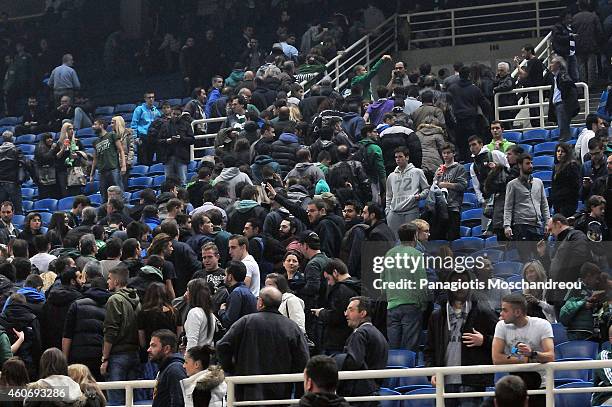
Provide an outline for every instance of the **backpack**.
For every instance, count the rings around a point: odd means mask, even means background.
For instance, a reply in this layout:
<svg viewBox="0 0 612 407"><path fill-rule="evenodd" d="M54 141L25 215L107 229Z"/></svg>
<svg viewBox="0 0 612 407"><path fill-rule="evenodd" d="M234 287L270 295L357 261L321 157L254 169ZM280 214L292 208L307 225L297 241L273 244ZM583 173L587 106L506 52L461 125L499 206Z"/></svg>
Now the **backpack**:
<svg viewBox="0 0 612 407"><path fill-rule="evenodd" d="M367 150L367 146L366 146L358 142L358 148L356 152L354 152L351 158L353 160L361 163L365 171L368 176L376 174L376 163L374 154L368 154Z"/></svg>
<svg viewBox="0 0 612 407"><path fill-rule="evenodd" d="M357 167L346 161L343 161L338 163L333 172L331 170L328 177L330 177L329 182L330 187L337 189L342 189L347 187L345 185L348 181L352 187L352 191L356 194L358 199L363 203L368 202L371 198L371 188L369 183L360 181L356 175Z"/></svg>

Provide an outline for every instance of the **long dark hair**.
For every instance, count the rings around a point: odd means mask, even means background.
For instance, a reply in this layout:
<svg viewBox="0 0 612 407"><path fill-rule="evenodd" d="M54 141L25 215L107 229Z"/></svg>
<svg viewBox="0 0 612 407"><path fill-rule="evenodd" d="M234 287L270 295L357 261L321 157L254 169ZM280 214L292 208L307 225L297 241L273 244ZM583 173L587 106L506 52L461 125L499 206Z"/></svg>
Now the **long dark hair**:
<svg viewBox="0 0 612 407"><path fill-rule="evenodd" d="M166 288L164 284L158 282L154 282L149 285L146 290L144 296L142 310L161 310L164 306L170 309L173 314L175 313L176 309L172 306L167 294Z"/></svg>
<svg viewBox="0 0 612 407"><path fill-rule="evenodd" d="M68 364L66 358L62 352L62 351L57 348L53 347L46 350L43 353L40 360L40 372L39 376L43 379L53 375L61 375L68 376Z"/></svg>
<svg viewBox="0 0 612 407"><path fill-rule="evenodd" d="M555 167L554 176L555 178L562 172L571 165L577 161L574 158L573 153L574 149L568 144L563 142L559 142L555 149L555 157L554 155ZM559 161L556 153L559 148L565 151L565 157L563 161Z"/></svg>
<svg viewBox="0 0 612 407"><path fill-rule="evenodd" d="M207 315L212 312L212 298L209 286L205 279L198 278L192 280L188 282L187 287L189 291L189 305L192 307L198 307L202 308Z"/></svg>
<svg viewBox="0 0 612 407"><path fill-rule="evenodd" d="M7 359L2 366L2 374L0 377L0 386L24 386L29 383L29 379L28 374L26 367L24 363L20 358L16 357L12 357Z"/></svg>
<svg viewBox="0 0 612 407"><path fill-rule="evenodd" d="M195 362L199 361L202 366L202 370L208 368L210 364L210 356L215 353L215 349L207 345L202 346L194 346L186 351L186 355L190 358Z"/></svg>
<svg viewBox="0 0 612 407"><path fill-rule="evenodd" d="M69 228L65 221L68 216L63 212L58 211L53 213L51 218L49 222L48 230L54 230L58 232L62 239L69 232Z"/></svg>
<svg viewBox="0 0 612 407"><path fill-rule="evenodd" d="M37 212L30 212L26 217L24 223L24 232L28 232L32 234L36 233L40 235L41 231L39 228L35 233L30 227L30 221L36 217L38 217L41 221L41 229L42 227L42 216Z"/></svg>

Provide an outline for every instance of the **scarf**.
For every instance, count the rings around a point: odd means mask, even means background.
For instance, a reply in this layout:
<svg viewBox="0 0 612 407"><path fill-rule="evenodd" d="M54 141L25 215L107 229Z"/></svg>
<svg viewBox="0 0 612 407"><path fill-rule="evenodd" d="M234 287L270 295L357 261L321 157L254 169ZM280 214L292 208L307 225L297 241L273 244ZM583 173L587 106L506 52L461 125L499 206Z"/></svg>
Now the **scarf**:
<svg viewBox="0 0 612 407"><path fill-rule="evenodd" d="M68 167L72 167L74 166L74 162L75 160L70 156L74 153L79 150L75 140L74 136L70 143L69 152L69 154L65 161L65 163Z"/></svg>

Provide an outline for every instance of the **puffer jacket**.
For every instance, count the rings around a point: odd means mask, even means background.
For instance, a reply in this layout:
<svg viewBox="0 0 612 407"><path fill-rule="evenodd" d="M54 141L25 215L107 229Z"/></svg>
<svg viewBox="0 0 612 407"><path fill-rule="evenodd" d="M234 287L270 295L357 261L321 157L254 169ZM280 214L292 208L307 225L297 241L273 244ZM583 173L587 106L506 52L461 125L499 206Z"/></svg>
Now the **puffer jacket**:
<svg viewBox="0 0 612 407"><path fill-rule="evenodd" d="M18 182L19 167L25 167L25 158L21 150L11 142L5 142L0 145L0 181L11 182Z"/></svg>
<svg viewBox="0 0 612 407"><path fill-rule="evenodd" d="M251 170L253 179L252 181L256 184L263 182L262 170L264 166L269 165L272 169L277 174L281 172L281 166L268 155L257 155L255 159L251 166Z"/></svg>
<svg viewBox="0 0 612 407"><path fill-rule="evenodd" d="M349 112L343 116L342 121L342 127L348 136L355 142L361 140L361 131L365 124L365 120L357 113L353 112Z"/></svg>
<svg viewBox="0 0 612 407"><path fill-rule="evenodd" d="M323 173L315 164L309 162L305 162L296 164L295 168L290 171L285 178L295 177L300 178L307 178L311 181L312 185L316 185L317 182L322 179L326 179Z"/></svg>
<svg viewBox="0 0 612 407"><path fill-rule="evenodd" d="M43 335L43 346L46 348L54 347L61 348L62 339L64 324L69 309L72 303L82 297L82 293L72 286L60 285L51 288L48 294L47 301L43 308L43 318L41 318L42 331L46 334Z"/></svg>
<svg viewBox="0 0 612 407"><path fill-rule="evenodd" d="M208 407L223 407L225 395L228 387L224 381L225 378L223 369L217 365L213 365L202 371L195 374L190 377L181 380L180 385L183 392L183 396L185 407L203 406L204 400L209 400Z"/></svg>
<svg viewBox="0 0 612 407"><path fill-rule="evenodd" d="M270 154L271 158L280 165L281 172L281 176L285 177L288 172L292 170L296 163L296 154L300 147L300 145L297 135L290 133L282 133L278 139L272 143L272 150Z"/></svg>
<svg viewBox="0 0 612 407"><path fill-rule="evenodd" d="M418 137L421 144L422 154L422 169L433 174L442 163L441 151L444 144L444 131L441 127L429 124L421 124L418 128L416 134Z"/></svg>

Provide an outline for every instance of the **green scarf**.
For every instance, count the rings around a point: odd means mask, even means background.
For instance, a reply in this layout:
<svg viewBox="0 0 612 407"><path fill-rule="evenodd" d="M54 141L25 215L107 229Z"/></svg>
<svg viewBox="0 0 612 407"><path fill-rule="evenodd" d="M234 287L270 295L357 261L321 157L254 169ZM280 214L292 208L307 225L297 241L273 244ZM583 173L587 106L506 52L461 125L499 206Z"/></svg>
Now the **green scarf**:
<svg viewBox="0 0 612 407"><path fill-rule="evenodd" d="M73 153L79 150L74 138L71 141L69 149L69 154L65 161L65 163L68 167L72 167L74 164L74 159L71 158L72 153Z"/></svg>

